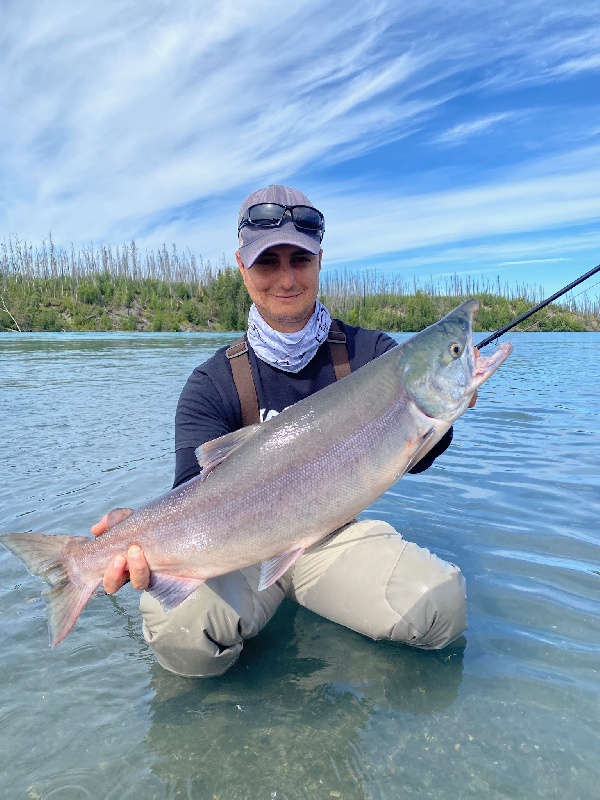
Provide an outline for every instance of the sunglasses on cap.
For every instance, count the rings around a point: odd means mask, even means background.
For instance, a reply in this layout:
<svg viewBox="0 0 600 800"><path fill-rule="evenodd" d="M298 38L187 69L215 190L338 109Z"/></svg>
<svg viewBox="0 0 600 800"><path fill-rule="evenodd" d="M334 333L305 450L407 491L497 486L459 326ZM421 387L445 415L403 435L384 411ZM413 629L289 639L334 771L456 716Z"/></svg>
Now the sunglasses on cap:
<svg viewBox="0 0 600 800"><path fill-rule="evenodd" d="M261 203L250 206L243 214L238 225L238 234L245 225L253 225L260 228L268 228L280 226L287 211L289 211L293 223L297 230L317 234L322 241L325 228L323 214L315 208L304 205L298 205L288 206L275 203Z"/></svg>

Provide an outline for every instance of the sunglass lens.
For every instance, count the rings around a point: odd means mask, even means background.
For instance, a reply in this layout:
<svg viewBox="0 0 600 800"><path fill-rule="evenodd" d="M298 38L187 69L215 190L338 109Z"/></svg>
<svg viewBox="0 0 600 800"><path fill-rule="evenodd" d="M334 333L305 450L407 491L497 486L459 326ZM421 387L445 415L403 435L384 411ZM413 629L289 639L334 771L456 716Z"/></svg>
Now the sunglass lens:
<svg viewBox="0 0 600 800"><path fill-rule="evenodd" d="M248 221L253 224L264 227L267 226L275 226L279 224L285 211L285 207L278 204L263 203L251 207L248 211Z"/></svg>
<svg viewBox="0 0 600 800"><path fill-rule="evenodd" d="M323 224L323 219L321 214L316 209L306 206L295 206L292 210L292 217L295 225L304 229L312 231L320 231Z"/></svg>

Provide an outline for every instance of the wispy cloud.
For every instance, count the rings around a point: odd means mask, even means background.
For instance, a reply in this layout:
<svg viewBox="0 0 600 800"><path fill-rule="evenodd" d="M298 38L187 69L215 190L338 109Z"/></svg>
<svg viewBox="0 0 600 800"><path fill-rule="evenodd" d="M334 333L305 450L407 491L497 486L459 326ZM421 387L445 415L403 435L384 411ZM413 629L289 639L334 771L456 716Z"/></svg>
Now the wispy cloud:
<svg viewBox="0 0 600 800"><path fill-rule="evenodd" d="M500 123L510 119L514 119L517 115L513 112L502 112L459 123L433 138L433 143L444 144L457 144L472 136L486 132Z"/></svg>
<svg viewBox="0 0 600 800"><path fill-rule="evenodd" d="M551 263L555 263L561 261L568 261L568 258L541 258L539 259L524 259L516 261L503 261L499 262L498 266L515 266L535 264Z"/></svg>
<svg viewBox="0 0 600 800"><path fill-rule="evenodd" d="M560 64L553 69L553 74L559 76L572 76L584 72L592 71L595 72L600 71L600 52L580 57L569 59Z"/></svg>

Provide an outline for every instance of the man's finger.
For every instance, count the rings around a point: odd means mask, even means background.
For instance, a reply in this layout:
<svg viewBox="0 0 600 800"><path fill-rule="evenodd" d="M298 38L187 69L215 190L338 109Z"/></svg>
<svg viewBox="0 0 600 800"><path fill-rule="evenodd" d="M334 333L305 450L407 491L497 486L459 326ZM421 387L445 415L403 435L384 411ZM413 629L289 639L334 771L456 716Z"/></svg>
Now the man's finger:
<svg viewBox="0 0 600 800"><path fill-rule="evenodd" d="M106 532L107 528L107 521L108 515L104 515L98 522L91 526L90 531L94 536L98 536Z"/></svg>
<svg viewBox="0 0 600 800"><path fill-rule="evenodd" d="M116 555L105 571L103 584L105 591L109 594L113 594L119 590L129 578L129 574L127 568L127 559L121 555Z"/></svg>
<svg viewBox="0 0 600 800"><path fill-rule="evenodd" d="M150 571L146 560L142 550L138 545L132 545L129 549L127 555L127 560L130 578L132 585L137 589L147 589L150 577Z"/></svg>
<svg viewBox="0 0 600 800"><path fill-rule="evenodd" d="M104 533L110 528L129 516L133 511L133 509L127 508L117 508L105 515L89 529L94 536L98 536Z"/></svg>

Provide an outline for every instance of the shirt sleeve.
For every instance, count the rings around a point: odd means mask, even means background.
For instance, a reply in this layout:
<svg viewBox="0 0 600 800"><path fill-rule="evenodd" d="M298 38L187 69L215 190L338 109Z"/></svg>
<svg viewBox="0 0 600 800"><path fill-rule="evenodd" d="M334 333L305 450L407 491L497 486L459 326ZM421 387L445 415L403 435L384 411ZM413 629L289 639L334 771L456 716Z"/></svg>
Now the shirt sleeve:
<svg viewBox="0 0 600 800"><path fill-rule="evenodd" d="M195 449L206 442L215 439L241 427L241 415L236 391L226 397L216 386L208 374L201 368L197 368L189 378L180 396L175 417L175 438L176 460L174 488L198 474L200 470L195 454Z"/></svg>
<svg viewBox="0 0 600 800"><path fill-rule="evenodd" d="M172 488L175 488L183 483L200 474L201 470L198 461L196 457L194 448L182 448L176 451L176 459L174 483Z"/></svg>
<svg viewBox="0 0 600 800"><path fill-rule="evenodd" d="M376 358L394 347L398 346L398 342L388 335L384 333L381 333L377 340L376 345L375 352Z"/></svg>

